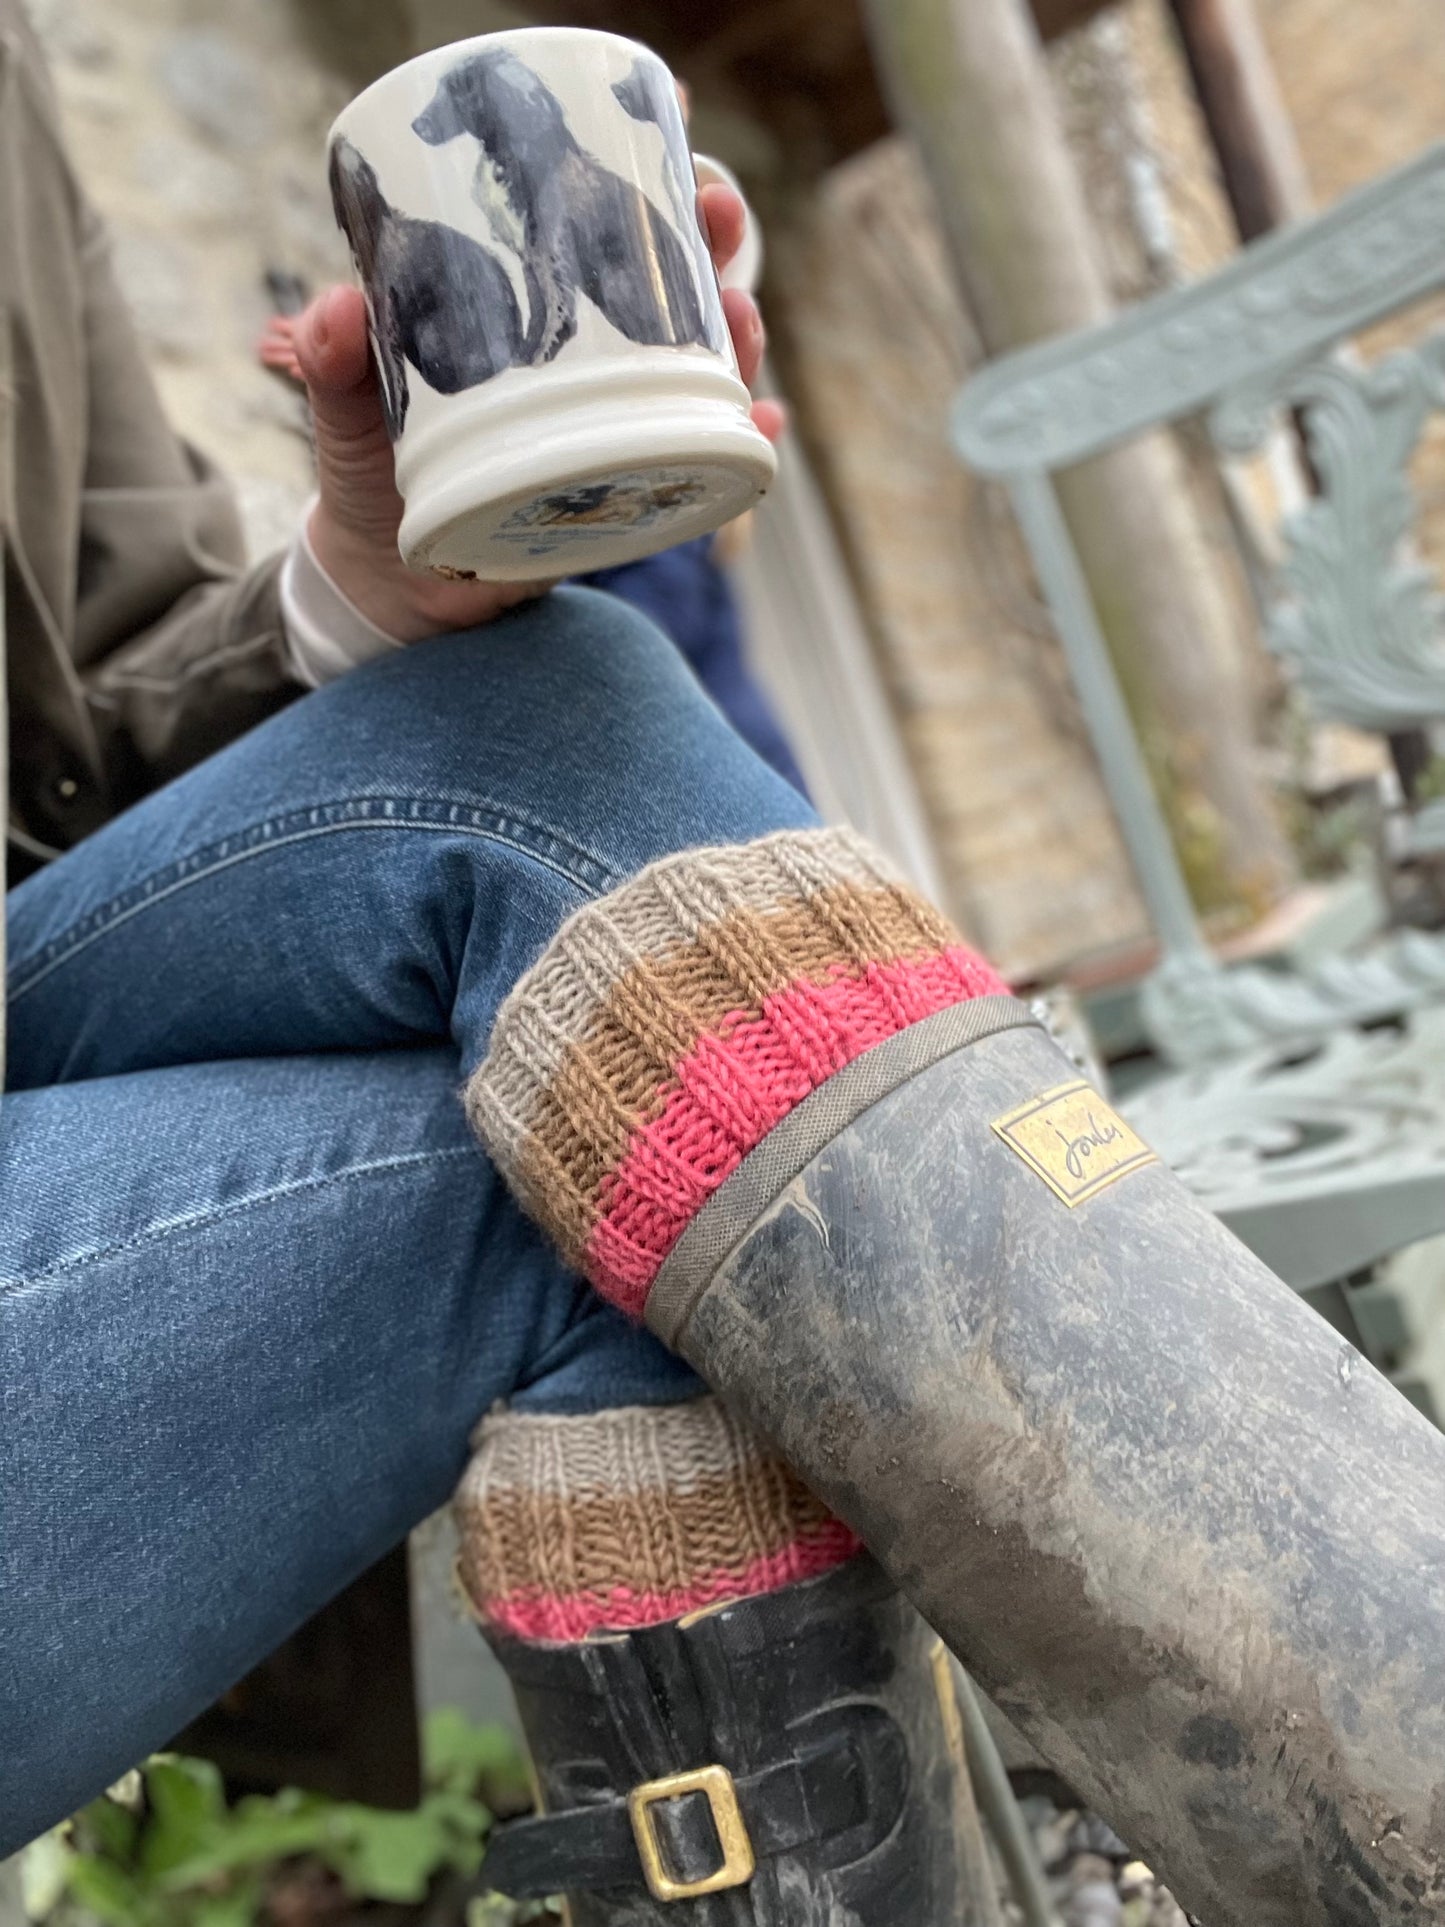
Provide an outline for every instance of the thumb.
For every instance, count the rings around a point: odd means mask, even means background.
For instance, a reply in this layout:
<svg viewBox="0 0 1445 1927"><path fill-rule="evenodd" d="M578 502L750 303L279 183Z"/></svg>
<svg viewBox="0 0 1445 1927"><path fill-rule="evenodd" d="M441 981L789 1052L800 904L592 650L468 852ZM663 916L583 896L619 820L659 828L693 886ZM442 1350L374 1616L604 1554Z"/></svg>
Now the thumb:
<svg viewBox="0 0 1445 1927"><path fill-rule="evenodd" d="M364 300L357 289L340 285L319 296L296 321L294 344L297 363L308 390L313 422L318 485L322 507L338 535L393 547L403 507L395 485L392 448L385 426L379 387L370 356Z"/></svg>
<svg viewBox="0 0 1445 1927"><path fill-rule="evenodd" d="M333 437L348 441L385 433L375 375L371 365L364 300L358 288L337 285L315 298L295 322L293 341L296 363L307 386L319 444Z"/></svg>

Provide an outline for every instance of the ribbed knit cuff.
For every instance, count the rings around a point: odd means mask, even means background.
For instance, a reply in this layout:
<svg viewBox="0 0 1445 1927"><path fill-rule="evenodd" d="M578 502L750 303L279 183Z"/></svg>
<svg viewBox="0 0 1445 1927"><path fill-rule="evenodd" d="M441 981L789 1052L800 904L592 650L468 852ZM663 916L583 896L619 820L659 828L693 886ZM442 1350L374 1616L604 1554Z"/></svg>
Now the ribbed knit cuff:
<svg viewBox="0 0 1445 1927"><path fill-rule="evenodd" d="M576 1641L594 1632L653 1626L712 1605L816 1577L854 1555L860 1543L718 1399L705 1397L667 1407L619 1409L581 1417L505 1414L486 1419L454 1503L461 1545L460 1577L480 1619L491 1628L526 1640Z"/></svg>
<svg viewBox="0 0 1445 1927"><path fill-rule="evenodd" d="M604 1296L639 1318L661 1262L703 1203L790 1110L861 1053L940 1009L1007 988L934 909L852 831L785 831L749 844L691 851L663 860L572 917L501 1007L486 1060L468 1083L467 1102L473 1125L524 1207Z"/></svg>

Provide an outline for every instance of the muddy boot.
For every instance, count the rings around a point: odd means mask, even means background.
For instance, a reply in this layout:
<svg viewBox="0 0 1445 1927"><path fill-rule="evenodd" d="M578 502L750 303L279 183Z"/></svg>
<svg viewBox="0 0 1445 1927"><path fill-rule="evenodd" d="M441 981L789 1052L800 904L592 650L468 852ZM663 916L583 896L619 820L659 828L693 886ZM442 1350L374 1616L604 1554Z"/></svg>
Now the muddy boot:
<svg viewBox="0 0 1445 1927"><path fill-rule="evenodd" d="M639 1314L766 1434L867 1546L1040 1750L1211 1927L1368 1927L1445 1919L1445 1439L1170 1176L960 941L853 836L820 830L668 859L572 919L508 1001L470 1095L477 1124L522 1200L608 1297Z"/></svg>
<svg viewBox="0 0 1445 1927"><path fill-rule="evenodd" d="M457 1499L462 1581L514 1688L535 1771L543 1816L499 1828L489 1844L481 1883L516 1898L565 1893L577 1927L898 1927L984 1927L997 1916L969 1906L965 1853L981 1858L946 1650L852 1537L714 1398L683 1405L560 1418L508 1415L489 1420Z"/></svg>

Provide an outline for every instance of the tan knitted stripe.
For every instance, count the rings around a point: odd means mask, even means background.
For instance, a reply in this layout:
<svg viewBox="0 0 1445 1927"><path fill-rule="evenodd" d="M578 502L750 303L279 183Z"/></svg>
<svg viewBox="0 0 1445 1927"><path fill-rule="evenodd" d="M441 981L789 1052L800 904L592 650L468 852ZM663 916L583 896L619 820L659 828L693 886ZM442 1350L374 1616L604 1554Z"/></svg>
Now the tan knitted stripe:
<svg viewBox="0 0 1445 1927"><path fill-rule="evenodd" d="M656 1591L682 1590L709 1573L744 1570L754 1559L781 1551L829 1524L829 1514L793 1477L759 1465L749 1475L708 1483L682 1495L653 1489L611 1496L598 1492L576 1500L507 1488L491 1496L484 1508L473 1511L458 1503L462 1578L477 1604L528 1588L558 1595L627 1586Z"/></svg>
<svg viewBox="0 0 1445 1927"><path fill-rule="evenodd" d="M634 1133L658 1114L667 1100L671 1071L742 1002L737 982L712 949L696 945L620 980L598 1008L586 1042L568 1046L548 1083L536 1090L523 1139L510 1141L506 1173L527 1207L545 1197L548 1227L574 1259L589 1232L598 1185L625 1153ZM756 1012L765 996L799 980L818 981L840 967L838 939L818 900L761 918L767 945L766 976L756 982L744 1008ZM923 934L889 892L877 892L866 905L874 928L866 962L890 963L928 954L940 946ZM826 894L839 914L860 906L845 888ZM481 1114L475 1120L483 1137L492 1137L475 1085L468 1098ZM750 931L720 932L744 941ZM851 967L861 973L864 959L849 959Z"/></svg>
<svg viewBox="0 0 1445 1927"><path fill-rule="evenodd" d="M541 1421L510 1416L488 1423L454 1501L461 1546L461 1571L468 1593L484 1612L488 1601L529 1590L559 1597L620 1587L652 1592L680 1591L719 1571L738 1571L826 1528L832 1517L798 1479L712 1398L683 1405Z"/></svg>
<svg viewBox="0 0 1445 1927"><path fill-rule="evenodd" d="M787 831L746 845L689 851L656 863L607 896L584 907L564 924L539 961L525 974L499 1010L482 1073L492 1105L524 1128L530 1096L554 1069L568 1043L584 1040L598 1007L616 981L695 942L706 943L713 928L732 925L746 912L765 912L807 902L835 885L852 884L865 893L889 889L912 903L925 924L943 933L948 926L900 880L863 840L848 830ZM739 1002L745 1002L757 941L727 952L728 967L739 973ZM850 955L867 933L840 931L840 956Z"/></svg>
<svg viewBox="0 0 1445 1927"><path fill-rule="evenodd" d="M838 969L913 959L958 941L948 924L905 888L838 884L776 911L734 910L696 937L621 974L593 1004L590 1022L576 1041L528 1056L511 1040L497 1046L468 1089L468 1105L475 1126L528 1209L545 1217L553 1235L575 1259L590 1227L593 1198L604 1174L622 1158L635 1131L657 1114L666 1099L670 1072L733 1011L757 1012L767 996L798 980L820 981Z"/></svg>
<svg viewBox="0 0 1445 1927"><path fill-rule="evenodd" d="M528 1007L545 1013L547 1034L560 1043L583 1036L595 1005L610 979L701 934L703 927L735 910L780 908L835 883L853 882L868 890L902 881L883 857L855 832L840 827L779 832L746 844L704 847L663 858L569 918L500 1008L491 1040L492 1055L516 1046L529 1058L536 1047L530 1023L519 1022Z"/></svg>

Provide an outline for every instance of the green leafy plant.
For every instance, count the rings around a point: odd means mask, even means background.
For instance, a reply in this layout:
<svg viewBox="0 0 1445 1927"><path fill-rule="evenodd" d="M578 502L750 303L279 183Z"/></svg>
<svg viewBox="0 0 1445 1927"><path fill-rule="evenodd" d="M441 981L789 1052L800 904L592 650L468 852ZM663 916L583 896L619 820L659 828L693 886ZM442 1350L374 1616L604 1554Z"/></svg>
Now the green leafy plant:
<svg viewBox="0 0 1445 1927"><path fill-rule="evenodd" d="M1423 771L1417 776L1414 786L1414 800L1420 804L1436 801L1445 796L1445 756L1435 755Z"/></svg>
<svg viewBox="0 0 1445 1927"><path fill-rule="evenodd" d="M504 1728L474 1726L452 1708L431 1715L424 1736L424 1795L412 1811L388 1812L292 1789L228 1803L220 1774L210 1762L173 1755L156 1755L139 1770L140 1798L130 1803L107 1796L91 1803L63 1830L37 1846L34 1888L50 1897L42 1917L64 1921L67 1902L105 1927L258 1927L272 1916L268 1904L287 1872L306 1864L328 1871L353 1901L422 1902L441 1876L473 1877L480 1866L492 1817L489 1800L515 1806L525 1800L525 1771L516 1745Z"/></svg>

